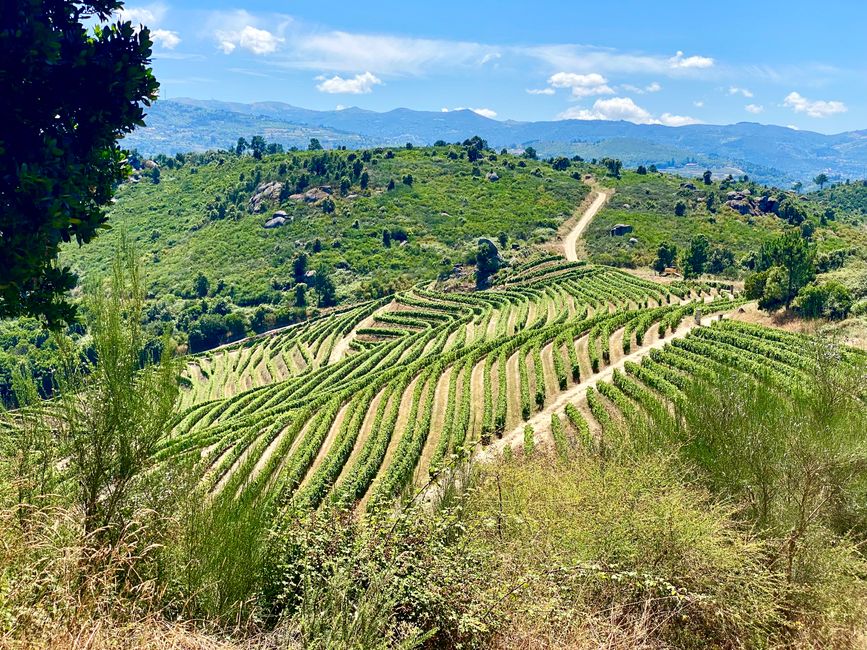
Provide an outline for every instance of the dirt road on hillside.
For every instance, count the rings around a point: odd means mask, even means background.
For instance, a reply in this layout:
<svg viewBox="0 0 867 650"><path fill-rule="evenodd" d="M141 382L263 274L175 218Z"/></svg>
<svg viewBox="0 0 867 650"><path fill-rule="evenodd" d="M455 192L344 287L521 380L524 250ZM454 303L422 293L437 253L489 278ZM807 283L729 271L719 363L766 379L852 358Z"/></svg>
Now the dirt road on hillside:
<svg viewBox="0 0 867 650"><path fill-rule="evenodd" d="M595 196L593 200L580 217L575 225L563 241L564 253L567 261L578 261L578 257L576 247L579 238L587 228L593 218L608 200L613 192L610 190L602 190L597 187L594 187Z"/></svg>

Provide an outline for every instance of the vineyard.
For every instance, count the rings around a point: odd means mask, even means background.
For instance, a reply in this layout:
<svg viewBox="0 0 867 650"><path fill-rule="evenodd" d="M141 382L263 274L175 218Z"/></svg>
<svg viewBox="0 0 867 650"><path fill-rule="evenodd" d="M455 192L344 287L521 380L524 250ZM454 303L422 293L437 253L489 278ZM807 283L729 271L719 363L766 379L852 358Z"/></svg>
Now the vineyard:
<svg viewBox="0 0 867 650"><path fill-rule="evenodd" d="M316 508L325 501L368 508L385 503L405 491L425 485L454 459L485 449L523 444L526 429L536 444L552 442L561 454L578 444L588 445L603 435L614 405L627 418L641 408L656 408L659 400L676 400L687 372L711 372L717 364L772 373L791 382L797 373L797 341L726 322L697 328L738 309L745 302L724 285L658 285L613 268L546 258L509 270L490 291L448 294L419 286L388 299L363 303L337 313L190 358L184 375L183 409L157 455L163 461L191 458L200 463L202 480L210 492L230 494L249 503Z"/></svg>

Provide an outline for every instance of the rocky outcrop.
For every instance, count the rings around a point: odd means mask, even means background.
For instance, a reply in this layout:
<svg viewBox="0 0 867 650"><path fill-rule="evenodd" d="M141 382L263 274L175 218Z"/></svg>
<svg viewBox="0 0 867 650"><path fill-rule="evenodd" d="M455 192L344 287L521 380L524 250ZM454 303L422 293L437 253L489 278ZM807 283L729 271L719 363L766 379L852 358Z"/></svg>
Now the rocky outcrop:
<svg viewBox="0 0 867 650"><path fill-rule="evenodd" d="M731 191L726 194L726 198L725 205L742 215L747 215L758 216L762 214L775 213L779 207L779 198L775 196L763 195L757 199L753 198L749 190L743 190L741 191Z"/></svg>
<svg viewBox="0 0 867 650"><path fill-rule="evenodd" d="M260 184L251 198L249 202L250 211L254 213L258 213L262 211L266 204L279 202L284 183L277 181L271 181Z"/></svg>

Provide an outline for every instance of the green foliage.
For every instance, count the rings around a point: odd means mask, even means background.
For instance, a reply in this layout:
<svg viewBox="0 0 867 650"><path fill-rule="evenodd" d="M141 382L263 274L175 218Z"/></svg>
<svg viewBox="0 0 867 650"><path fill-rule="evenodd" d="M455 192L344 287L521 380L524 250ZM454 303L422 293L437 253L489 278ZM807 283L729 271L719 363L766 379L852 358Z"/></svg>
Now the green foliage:
<svg viewBox="0 0 867 650"><path fill-rule="evenodd" d="M677 258L677 246L667 241L663 241L659 246L656 258L653 263L653 268L657 273L661 273L667 268L672 268Z"/></svg>
<svg viewBox="0 0 867 650"><path fill-rule="evenodd" d="M748 297L759 300L760 309L775 310L785 306L787 309L802 287L806 286L815 276L815 247L803 238L798 230L792 229L784 234L766 243L762 247L757 265L757 273L749 279L744 289Z"/></svg>
<svg viewBox="0 0 867 650"><path fill-rule="evenodd" d="M62 243L74 240L79 244L89 243L106 224L105 208L128 169L117 141L136 126L143 125L144 108L155 98L158 86L150 70L151 43L149 29L136 30L130 22L116 21L88 30L90 16L105 22L123 4L115 0L89 1L86 12L76 1L59 1L46 4L35 0L16 0L4 6L4 25L0 37L0 47L4 54L0 68L3 87L0 108L6 127L0 141L0 232L0 318L25 314L43 317L51 324L73 320L74 311L64 294L75 285L75 277L69 269L55 264Z"/></svg>
<svg viewBox="0 0 867 650"><path fill-rule="evenodd" d="M178 397L177 367L167 340L158 363L152 366L144 351L145 339L141 328L144 291L135 255L129 248L120 248L107 287L95 286L90 290L85 305L95 361L81 360L73 347L67 342L62 342L63 368L60 378L59 424L63 452L69 459L78 490L77 498L84 514L85 532L100 531L114 540L119 535L133 482L152 464L155 447L169 431Z"/></svg>
<svg viewBox="0 0 867 650"><path fill-rule="evenodd" d="M692 240L688 249L684 252L681 264L683 275L685 279L695 278L701 275L704 271L707 260L710 245L707 237L703 235L699 235Z"/></svg>
<svg viewBox="0 0 867 650"><path fill-rule="evenodd" d="M534 453L535 445L534 430L531 424L526 424L523 430L523 450L525 456L530 456Z"/></svg>
<svg viewBox="0 0 867 650"><path fill-rule="evenodd" d="M589 191L585 185L544 165L545 173L540 179L524 168L506 166L515 157L502 156L496 161L478 161L485 170L496 170L501 179L495 183L472 181L470 163L464 158L452 159L433 149L416 147L412 150L398 149L388 159L380 149L366 152L318 151L265 155L260 160L226 151L185 155L183 164L163 165L163 183L156 187L146 183L122 184L109 218L118 226L85 248L64 248L63 260L84 276L106 273L116 231L125 230L143 253L149 293L172 302L185 298L183 290L190 286L190 268L204 269L213 284L218 277L223 281L222 295L240 308L279 303L282 292L292 291L292 282L305 281L292 270L292 261L304 253L311 268L327 267L334 280L338 302L375 295L377 285L405 288L417 281L433 279L453 268L441 262L473 250L481 237L491 238L503 231L513 243L554 232ZM290 193L305 188L339 184L341 178L352 178L354 157L369 153L367 194L352 179L354 199L333 194L334 212L327 215L318 204L288 198ZM263 203L262 213L250 213L250 197L265 182L286 183L287 189L277 201ZM406 244L384 249L380 237L384 230L407 233ZM264 230L262 224L277 208L287 212L287 223L278 228ZM217 195L226 206L227 218L212 220L203 218ZM391 192L381 192L391 179L413 175L412 187L401 184ZM320 240L320 252L313 251L316 237ZM283 177L279 173L281 164L287 169ZM150 237L156 229L160 234L156 240ZM227 217L234 208L237 218Z"/></svg>
<svg viewBox="0 0 867 650"><path fill-rule="evenodd" d="M822 284L811 283L800 290L794 302L794 307L799 313L808 318L825 318L840 320L848 316L853 304L853 298L850 291L837 281L830 281Z"/></svg>

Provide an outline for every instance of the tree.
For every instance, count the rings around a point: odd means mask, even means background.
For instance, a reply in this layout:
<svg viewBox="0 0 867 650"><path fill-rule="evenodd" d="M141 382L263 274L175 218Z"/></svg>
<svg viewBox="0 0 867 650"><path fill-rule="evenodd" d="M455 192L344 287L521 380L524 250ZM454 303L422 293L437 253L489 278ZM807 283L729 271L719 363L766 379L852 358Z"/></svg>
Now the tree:
<svg viewBox="0 0 867 650"><path fill-rule="evenodd" d="M302 252L293 260L292 271L294 283L304 283L308 269L308 258L306 254Z"/></svg>
<svg viewBox="0 0 867 650"><path fill-rule="evenodd" d="M159 166L155 166L151 171L151 182L154 184L159 184L161 179L161 171Z"/></svg>
<svg viewBox="0 0 867 650"><path fill-rule="evenodd" d="M364 190L368 189L369 185L369 175L367 171L363 171L360 176L359 184L361 189Z"/></svg>
<svg viewBox="0 0 867 650"><path fill-rule="evenodd" d="M4 127L0 140L0 318L26 314L42 317L51 325L73 320L76 312L64 297L77 281L70 268L55 265L61 243L74 240L81 244L89 243L107 223L104 208L129 170L118 141L126 133L143 124L144 110L156 96L158 85L149 67L152 44L148 28L137 30L128 22L121 21L87 30L94 20L105 21L123 5L116 0L94 0L85 4L68 0L7 0L0 12L0 113Z"/></svg>
<svg viewBox="0 0 867 650"><path fill-rule="evenodd" d="M387 191L391 191L395 189L395 183L393 179L390 179L387 185Z"/></svg>
<svg viewBox="0 0 867 650"><path fill-rule="evenodd" d="M141 326L144 314L144 288L134 254L122 244L106 286L91 286L85 300L94 361L83 361L77 349L61 336L64 360L60 374L60 401L51 414L54 426L60 431L63 450L75 479L70 481L84 517L84 532L109 544L120 536L136 482L155 462L154 452L159 441L170 432L178 396L178 365L172 358L172 350L166 337L157 365L148 366L148 355L144 354L146 338Z"/></svg>
<svg viewBox="0 0 867 650"><path fill-rule="evenodd" d="M661 242L657 252L657 256L653 264L653 268L659 273L661 273L667 268L673 267L677 256L677 247L673 243L666 241Z"/></svg>
<svg viewBox="0 0 867 650"><path fill-rule="evenodd" d="M686 252L682 261L683 274L685 278L694 278L700 276L703 272L708 258L709 244L708 238L704 235L698 235L692 239L689 249Z"/></svg>
<svg viewBox="0 0 867 650"><path fill-rule="evenodd" d="M558 171L564 171L570 167L571 162L567 157L560 156L551 161L552 168Z"/></svg>
<svg viewBox="0 0 867 650"><path fill-rule="evenodd" d="M620 178L622 166L622 162L618 159L607 158L603 158L600 162L603 166L605 166L611 176L618 179Z"/></svg>
<svg viewBox="0 0 867 650"><path fill-rule="evenodd" d="M320 142L317 138L311 138L308 145L308 151L315 151L322 150L323 148Z"/></svg>
<svg viewBox="0 0 867 650"><path fill-rule="evenodd" d="M794 191L798 194L800 194L803 187L803 183L800 181L796 181L798 182L793 183L792 187Z"/></svg>
<svg viewBox="0 0 867 650"><path fill-rule="evenodd" d="M534 147L529 146L524 149L522 156L526 158L532 160L537 160L538 156L537 152Z"/></svg>
<svg viewBox="0 0 867 650"><path fill-rule="evenodd" d="M683 201L678 201L675 206L675 215L680 217L685 215L687 206Z"/></svg>
<svg viewBox="0 0 867 650"><path fill-rule="evenodd" d="M712 249L708 258L707 271L712 274L718 274L722 273L728 268L734 265L734 253L730 248L716 246Z"/></svg>
<svg viewBox="0 0 867 650"><path fill-rule="evenodd" d="M206 276L200 272L199 272L194 282L194 291L197 297L202 298L207 296L209 291L209 282Z"/></svg>
<svg viewBox="0 0 867 650"><path fill-rule="evenodd" d="M828 176L824 173L819 173L813 180L814 183L820 187L820 190L823 189L824 185L829 182Z"/></svg>
<svg viewBox="0 0 867 650"><path fill-rule="evenodd" d="M382 238L383 244L386 248L390 248L391 244L391 233L388 229L384 229L382 234Z"/></svg>
<svg viewBox="0 0 867 650"><path fill-rule="evenodd" d="M337 305L336 288L332 280L324 268L319 268L314 277L314 287L317 293L317 307L327 307Z"/></svg>
<svg viewBox="0 0 867 650"><path fill-rule="evenodd" d="M254 159L260 160L265 152L266 150L266 143L263 137L258 134L251 139L250 144L250 150L252 155Z"/></svg>
<svg viewBox="0 0 867 650"><path fill-rule="evenodd" d="M403 184L407 185L408 186L412 186L414 181L413 176L410 174L406 174L403 178L402 180Z"/></svg>
<svg viewBox="0 0 867 650"><path fill-rule="evenodd" d="M476 255L476 266L475 275L477 288L481 289L487 287L491 276L498 271L501 265L501 261L498 250L491 240L483 238L479 240Z"/></svg>
<svg viewBox="0 0 867 650"><path fill-rule="evenodd" d="M239 156L244 154L248 147L248 143L244 137L239 137L235 149L235 153Z"/></svg>
<svg viewBox="0 0 867 650"><path fill-rule="evenodd" d="M794 306L805 318L816 318L825 317L836 320L840 320L846 318L850 312L853 301L851 292L843 285L835 281L831 281L821 285L813 283L807 285L800 290L794 302Z"/></svg>
<svg viewBox="0 0 867 650"><path fill-rule="evenodd" d="M307 306L307 300L306 293L308 288L306 284L302 282L295 285L294 292L294 299L293 303L295 307L302 308Z"/></svg>
<svg viewBox="0 0 867 650"><path fill-rule="evenodd" d="M711 185L712 183L712 173L710 170L706 170L703 174L703 181L705 185Z"/></svg>
<svg viewBox="0 0 867 650"><path fill-rule="evenodd" d="M636 170L637 175L646 175L647 173L647 168L643 165L639 165Z"/></svg>
<svg viewBox="0 0 867 650"><path fill-rule="evenodd" d="M759 308L771 310L784 306L788 308L800 290L815 278L815 248L802 237L798 229L792 229L774 239L762 245L756 265L757 273L749 279L745 287L748 297L759 300Z"/></svg>

